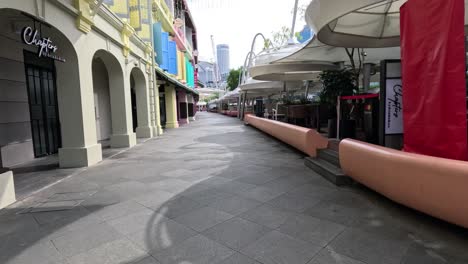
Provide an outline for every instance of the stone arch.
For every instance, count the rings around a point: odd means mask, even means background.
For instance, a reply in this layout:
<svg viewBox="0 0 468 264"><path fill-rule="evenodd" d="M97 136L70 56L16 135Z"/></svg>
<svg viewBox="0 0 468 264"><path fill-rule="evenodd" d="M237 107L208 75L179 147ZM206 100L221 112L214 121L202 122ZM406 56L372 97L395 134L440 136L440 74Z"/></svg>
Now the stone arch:
<svg viewBox="0 0 468 264"><path fill-rule="evenodd" d="M86 99L83 95L80 76L79 59L74 44L73 34L69 32L63 32L59 30L69 26L54 26L63 14L60 12L49 15L47 20L39 22L39 19L35 18L30 5L23 2L16 8L19 1L0 1L0 9L2 19L8 20L0 30L11 35L10 41L1 41L1 45L6 45L9 51L8 57L9 61L15 61L23 64L23 71L24 83L27 88L27 77L24 70L25 62L24 51L30 51L38 57L38 49L33 45L27 45L21 41L21 30L26 27L38 26L41 36L50 38L57 47L57 51L53 55L60 56L66 62L53 62L55 85L51 89L55 89L56 94L60 136L59 161L61 167L75 167L86 166L96 163L102 159L100 146L96 142L95 133L88 133L88 125L85 121L92 112L88 111L86 107ZM9 67L13 74L18 74L19 70ZM15 45L11 45L11 41L17 41ZM14 8L1 8L8 5ZM34 119L30 119L31 124Z"/></svg>
<svg viewBox="0 0 468 264"><path fill-rule="evenodd" d="M112 131L110 138L110 146L118 148L121 147L130 147L136 144L136 137L134 132L133 134L131 111L131 96L129 86L129 81L124 74L123 68L118 59L112 54L104 50L97 50L94 54L93 59L93 63L96 67L96 61L101 62L105 68L107 75L107 83L103 82L103 84L107 84L109 91ZM95 71L96 68L93 68L93 80L101 78L100 73ZM99 89L93 85L93 92ZM94 82L95 84L100 82Z"/></svg>
<svg viewBox="0 0 468 264"><path fill-rule="evenodd" d="M144 73L139 67L133 67L130 72L130 86L134 93L135 97L135 102L136 114L132 116L135 119L134 122L137 126L134 126L136 134L138 138L149 138L153 136L153 130L151 126L151 120L150 101L149 90L147 84L148 83Z"/></svg>

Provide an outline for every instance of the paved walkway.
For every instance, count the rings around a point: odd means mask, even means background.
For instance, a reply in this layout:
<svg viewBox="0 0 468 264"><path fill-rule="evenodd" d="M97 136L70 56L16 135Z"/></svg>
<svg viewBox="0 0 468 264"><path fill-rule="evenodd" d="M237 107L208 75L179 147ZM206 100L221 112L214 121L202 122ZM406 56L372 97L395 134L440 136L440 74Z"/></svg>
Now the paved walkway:
<svg viewBox="0 0 468 264"><path fill-rule="evenodd" d="M165 264L260 264L280 263L304 264L445 263L468 263L468 232L398 205L364 188L337 188L306 168L301 154L252 128L244 126L236 119L208 113L198 113L199 120L186 127L168 131L163 137L151 140L64 180L9 208L0 211L0 263L37 264L47 263L92 264L114 263Z"/></svg>

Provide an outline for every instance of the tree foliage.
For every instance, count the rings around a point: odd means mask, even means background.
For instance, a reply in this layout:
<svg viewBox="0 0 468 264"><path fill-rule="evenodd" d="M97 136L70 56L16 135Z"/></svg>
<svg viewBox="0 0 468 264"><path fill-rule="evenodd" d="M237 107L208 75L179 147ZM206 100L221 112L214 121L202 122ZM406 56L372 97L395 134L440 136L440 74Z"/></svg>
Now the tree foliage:
<svg viewBox="0 0 468 264"><path fill-rule="evenodd" d="M284 46L288 43L290 36L291 29L288 27L284 26L278 31L272 32L271 34L271 38L266 39L264 45L264 49L274 48L278 48Z"/></svg>
<svg viewBox="0 0 468 264"><path fill-rule="evenodd" d="M356 89L356 76L353 70L347 69L340 70L334 70L324 71L318 76L323 84L323 89L320 94L320 101L332 105L336 105L338 96L353 95Z"/></svg>
<svg viewBox="0 0 468 264"><path fill-rule="evenodd" d="M239 69L231 69L227 78L227 87L229 91L231 91L237 88L239 83L239 81L242 71L242 67L237 68Z"/></svg>

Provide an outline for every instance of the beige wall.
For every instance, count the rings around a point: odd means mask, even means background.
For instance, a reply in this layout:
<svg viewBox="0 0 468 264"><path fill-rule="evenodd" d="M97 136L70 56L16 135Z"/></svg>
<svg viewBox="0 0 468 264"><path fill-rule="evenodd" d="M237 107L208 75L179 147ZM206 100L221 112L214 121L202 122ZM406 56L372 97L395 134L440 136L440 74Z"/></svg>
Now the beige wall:
<svg viewBox="0 0 468 264"><path fill-rule="evenodd" d="M108 74L105 66L101 60L97 59L93 61L93 79L95 111L96 119L97 137L98 141L109 140L112 132L111 111Z"/></svg>
<svg viewBox="0 0 468 264"><path fill-rule="evenodd" d="M34 159L31 130L28 97L25 74L23 54L23 50L29 48L20 42L18 35L13 28L6 17L0 17L0 166L7 167L13 166L20 163Z"/></svg>
<svg viewBox="0 0 468 264"><path fill-rule="evenodd" d="M113 128L111 139L116 147L126 147L133 146L136 142L136 136L133 132L132 125L130 90L130 73L133 68L138 67L144 77L145 88L142 94L145 98L139 112L143 112L144 119L141 123L145 125L140 132L141 136L152 136L157 126L151 115L160 112L149 109L158 102L150 102L150 89L148 84L151 79L147 76L151 73L145 63L149 57L144 43L136 37L130 37L130 43L131 51L126 58L123 53L124 39L122 33L122 23L104 8L93 18L94 28L86 34L77 27L77 19L78 13L74 2L65 0L45 1L45 10L41 5L36 9L35 1L20 1L0 0L0 11L5 12L4 7L28 13L34 16L44 16L43 19L53 27L47 33L59 47L58 54L67 59L67 63L57 63L57 88L62 140L62 147L59 151L60 165L64 167L88 166L100 161L102 157L101 147L98 141L108 136L109 132L109 126ZM25 89L24 80L24 67L21 62L21 58L17 58L17 66L6 63L1 63L5 69L0 68L0 72L20 79L23 73L23 80L12 85L0 80L0 101L13 97L21 97L14 104L18 116L8 116L8 120L0 120L0 127L8 123L9 129L0 129L0 142L9 141L8 146L15 144L19 146L21 140L7 139L10 133L20 137L26 142L31 137L30 133L27 105L24 93L17 91L12 92L13 86L19 86ZM104 91L97 87L104 86L102 78L93 82L93 73L92 69L93 57L99 49L111 55L114 60L111 65L116 69L108 72L120 72L120 76L109 74L109 82L112 89L118 89L109 93L111 107L112 117L112 126L107 121L99 124L99 132L96 124L95 103L95 93L99 105L108 108L103 100L105 96ZM11 45L0 39L0 49L5 51L5 56L0 52L0 60L12 54L22 54L22 45ZM17 22L0 23L0 37ZM18 148L23 154L19 156L31 159L32 151ZM29 18L20 16L17 21L33 22ZM13 16L1 16L1 19L9 19L14 20L18 12ZM24 124L15 129L12 124L17 121ZM11 109L10 103L3 103L3 109ZM3 146L2 151L2 156L14 157L12 154L3 154ZM100 110L100 117L105 112ZM108 70L110 65L105 65Z"/></svg>

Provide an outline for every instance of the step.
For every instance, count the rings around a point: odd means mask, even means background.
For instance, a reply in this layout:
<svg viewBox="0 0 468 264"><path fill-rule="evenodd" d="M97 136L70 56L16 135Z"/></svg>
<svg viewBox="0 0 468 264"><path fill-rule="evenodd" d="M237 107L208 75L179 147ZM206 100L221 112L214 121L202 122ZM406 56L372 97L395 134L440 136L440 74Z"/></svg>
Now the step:
<svg viewBox="0 0 468 264"><path fill-rule="evenodd" d="M338 186L350 185L352 182L351 178L347 176L342 172L340 168L333 164L323 159L307 157L304 162L305 165L322 176L326 179Z"/></svg>
<svg viewBox="0 0 468 264"><path fill-rule="evenodd" d="M340 167L339 157L339 153L336 151L329 149L321 149L323 150L318 150L318 158L323 159L337 166L338 167Z"/></svg>
<svg viewBox="0 0 468 264"><path fill-rule="evenodd" d="M329 139L329 141L328 148L335 151L339 151L339 145L341 140L335 139Z"/></svg>

